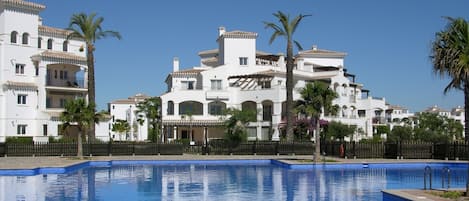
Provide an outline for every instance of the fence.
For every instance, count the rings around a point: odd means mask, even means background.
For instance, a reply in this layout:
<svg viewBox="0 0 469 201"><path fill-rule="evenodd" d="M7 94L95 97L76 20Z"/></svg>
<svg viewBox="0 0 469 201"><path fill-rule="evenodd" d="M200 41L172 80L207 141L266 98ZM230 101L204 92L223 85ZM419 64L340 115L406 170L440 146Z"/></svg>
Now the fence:
<svg viewBox="0 0 469 201"><path fill-rule="evenodd" d="M193 146L185 145L181 143L166 144L154 143L101 143L83 144L83 151L84 155L102 156L115 155L181 155L184 153L199 154L222 155L288 155L292 154L299 155L313 155L315 146L313 142L286 142L258 141L235 144L232 144L222 140L212 140L206 146L202 145ZM387 158L394 159L398 158L413 159L432 159L469 160L469 144L464 142L442 143L414 142L388 143L329 142L321 142L321 152L329 156L355 158ZM71 143L26 144L0 143L0 156L76 156L77 144Z"/></svg>
<svg viewBox="0 0 469 201"><path fill-rule="evenodd" d="M157 154L166 155L183 155L183 145L179 143L166 144L150 143L85 143L83 146L83 154L86 155L100 156L119 155L159 155ZM9 143L5 144L0 144L0 156L73 156L77 156L77 143L50 143L44 144L40 143L34 144L12 144Z"/></svg>

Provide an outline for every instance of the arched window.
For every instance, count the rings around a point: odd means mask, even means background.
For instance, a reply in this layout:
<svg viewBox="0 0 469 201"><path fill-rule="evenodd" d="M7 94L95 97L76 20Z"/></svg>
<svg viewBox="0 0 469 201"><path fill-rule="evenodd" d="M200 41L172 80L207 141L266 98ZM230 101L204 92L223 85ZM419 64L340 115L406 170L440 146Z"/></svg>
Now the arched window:
<svg viewBox="0 0 469 201"><path fill-rule="evenodd" d="M167 115L174 115L174 102L172 101L168 101L167 108Z"/></svg>
<svg viewBox="0 0 469 201"><path fill-rule="evenodd" d="M48 39L47 44L47 49L52 50L53 46L53 40L52 39Z"/></svg>
<svg viewBox="0 0 469 201"><path fill-rule="evenodd" d="M23 33L22 38L22 44L28 44L29 43L28 39L29 41L29 34L27 33Z"/></svg>
<svg viewBox="0 0 469 201"><path fill-rule="evenodd" d="M242 103L242 111L253 110L253 111L257 111L256 102L252 101L246 101Z"/></svg>
<svg viewBox="0 0 469 201"><path fill-rule="evenodd" d="M186 101L179 104L179 115L203 115L203 104L199 102L193 101Z"/></svg>
<svg viewBox="0 0 469 201"><path fill-rule="evenodd" d="M226 109L226 103L218 101L214 101L216 102L211 102L208 104L209 110L209 114L214 115L222 115L224 110Z"/></svg>
<svg viewBox="0 0 469 201"><path fill-rule="evenodd" d="M17 37L18 33L16 31L12 31L14 32L11 32L11 41L10 39L11 43L17 43Z"/></svg>
<svg viewBox="0 0 469 201"><path fill-rule="evenodd" d="M38 39L38 45L37 43L38 48L41 48L42 46L42 39L40 36Z"/></svg>
<svg viewBox="0 0 469 201"><path fill-rule="evenodd" d="M63 44L63 51L66 52L68 51L68 41L64 41Z"/></svg>

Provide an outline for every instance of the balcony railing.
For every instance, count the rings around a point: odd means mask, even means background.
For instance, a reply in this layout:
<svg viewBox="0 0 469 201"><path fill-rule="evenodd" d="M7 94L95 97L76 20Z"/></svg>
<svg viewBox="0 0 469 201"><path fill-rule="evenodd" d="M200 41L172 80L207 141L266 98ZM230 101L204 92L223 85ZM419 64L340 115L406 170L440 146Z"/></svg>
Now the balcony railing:
<svg viewBox="0 0 469 201"><path fill-rule="evenodd" d="M48 79L46 85L48 86L63 87L80 88L84 88L84 79L80 79L58 80L54 80Z"/></svg>

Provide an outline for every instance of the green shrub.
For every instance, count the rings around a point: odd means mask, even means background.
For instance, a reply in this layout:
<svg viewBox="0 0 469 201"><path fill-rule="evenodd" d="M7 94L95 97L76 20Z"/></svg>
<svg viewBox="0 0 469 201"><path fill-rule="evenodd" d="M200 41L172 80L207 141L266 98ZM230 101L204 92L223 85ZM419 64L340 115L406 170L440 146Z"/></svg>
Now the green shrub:
<svg viewBox="0 0 469 201"><path fill-rule="evenodd" d="M33 138L31 137L7 137L6 139L6 143L23 144L33 144Z"/></svg>

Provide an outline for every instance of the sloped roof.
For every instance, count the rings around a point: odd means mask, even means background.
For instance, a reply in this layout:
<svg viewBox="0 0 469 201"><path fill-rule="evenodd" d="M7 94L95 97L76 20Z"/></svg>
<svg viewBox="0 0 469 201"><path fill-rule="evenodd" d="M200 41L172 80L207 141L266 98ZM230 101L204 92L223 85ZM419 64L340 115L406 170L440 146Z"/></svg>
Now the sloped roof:
<svg viewBox="0 0 469 201"><path fill-rule="evenodd" d="M41 56L44 57L59 59L63 59L72 60L83 62L86 62L86 57L79 56L71 53L65 52L55 51L49 50L47 50L43 52L42 51Z"/></svg>
<svg viewBox="0 0 469 201"><path fill-rule="evenodd" d="M322 49L313 48L313 49L306 50L302 51L299 52L299 55L307 55L324 56L342 57L343 57L347 55L347 53L343 52L334 51Z"/></svg>
<svg viewBox="0 0 469 201"><path fill-rule="evenodd" d="M220 37L227 38L255 38L257 37L257 33L253 32L249 32L237 30L233 30L235 31L231 31L223 33Z"/></svg>
<svg viewBox="0 0 469 201"><path fill-rule="evenodd" d="M68 30L57 28L41 25L39 25L38 30L40 34L45 34L45 33L49 34L58 35L64 37L65 37L71 33L73 32Z"/></svg>
<svg viewBox="0 0 469 201"><path fill-rule="evenodd" d="M36 11L40 11L46 8L44 5L32 2L30 2L22 0L1 0L0 3L10 6L20 8L24 8L31 9Z"/></svg>

